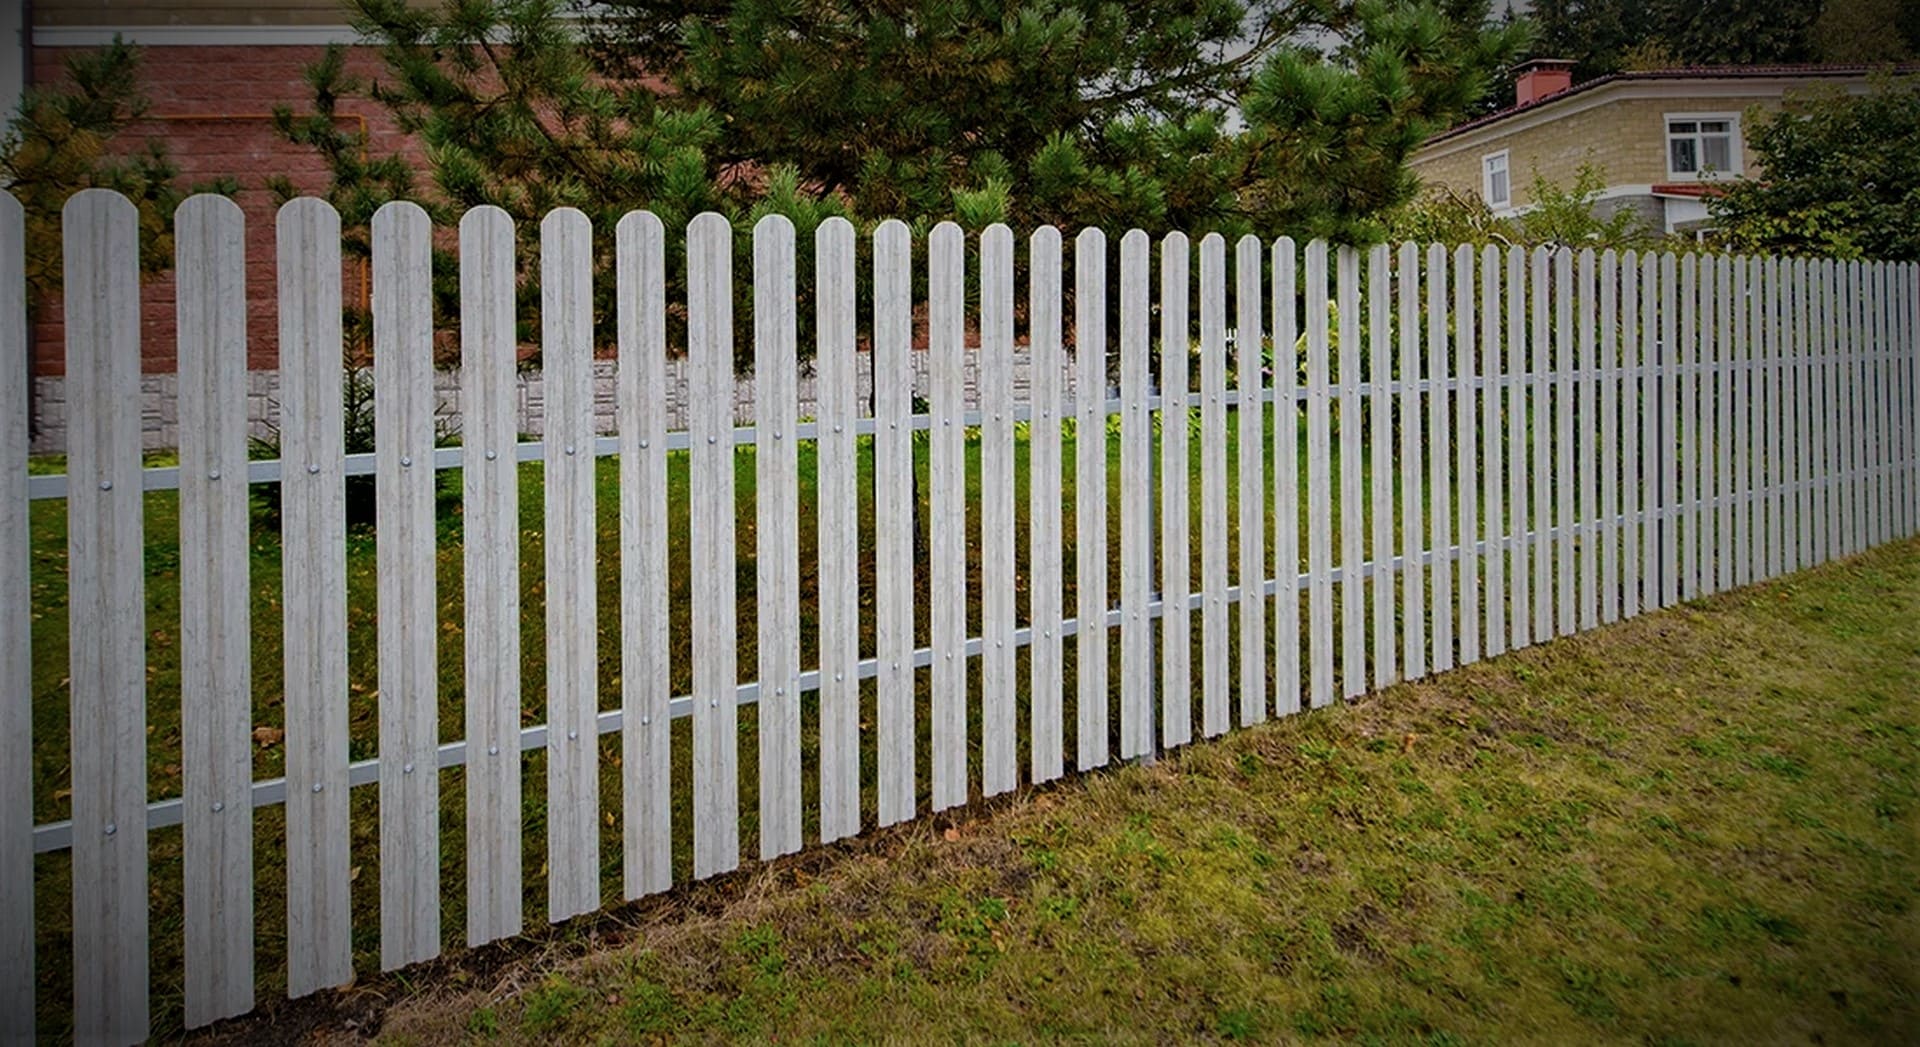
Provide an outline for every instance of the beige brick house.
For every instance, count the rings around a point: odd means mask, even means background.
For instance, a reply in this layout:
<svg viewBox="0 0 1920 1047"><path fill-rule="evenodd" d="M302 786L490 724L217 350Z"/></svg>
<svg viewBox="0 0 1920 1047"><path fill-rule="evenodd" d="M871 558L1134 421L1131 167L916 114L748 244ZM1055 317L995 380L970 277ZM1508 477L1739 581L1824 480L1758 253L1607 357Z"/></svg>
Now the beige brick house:
<svg viewBox="0 0 1920 1047"><path fill-rule="evenodd" d="M1758 177L1759 167L1746 148L1745 129L1753 111L1779 110L1787 93L1823 84L1856 94L1866 91L1871 70L1861 66L1713 67L1618 73L1573 85L1568 61L1533 60L1520 69L1514 106L1451 128L1427 141L1413 156L1410 165L1425 184L1483 201L1501 216L1522 212L1532 205L1530 188L1536 173L1558 186L1571 187L1581 165L1589 162L1604 171L1605 186L1598 208L1603 215L1632 208L1649 224L1670 233L1700 230L1709 217L1704 200L1716 180Z"/></svg>

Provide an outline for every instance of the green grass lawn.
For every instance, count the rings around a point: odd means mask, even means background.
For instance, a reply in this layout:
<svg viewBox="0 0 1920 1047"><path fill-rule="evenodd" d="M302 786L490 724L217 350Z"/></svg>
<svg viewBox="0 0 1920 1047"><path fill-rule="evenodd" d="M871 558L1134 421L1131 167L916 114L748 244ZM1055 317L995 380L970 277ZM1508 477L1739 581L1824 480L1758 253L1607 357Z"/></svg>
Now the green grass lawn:
<svg viewBox="0 0 1920 1047"><path fill-rule="evenodd" d="M815 1042L1350 1040L1365 1042L1897 1042L1920 1022L1920 541L1911 540L1785 580L1713 598L1192 747L1152 765L1090 775L762 866L554 930L268 1013L217 1034L236 1041L374 1028L390 1043L780 1040Z"/></svg>

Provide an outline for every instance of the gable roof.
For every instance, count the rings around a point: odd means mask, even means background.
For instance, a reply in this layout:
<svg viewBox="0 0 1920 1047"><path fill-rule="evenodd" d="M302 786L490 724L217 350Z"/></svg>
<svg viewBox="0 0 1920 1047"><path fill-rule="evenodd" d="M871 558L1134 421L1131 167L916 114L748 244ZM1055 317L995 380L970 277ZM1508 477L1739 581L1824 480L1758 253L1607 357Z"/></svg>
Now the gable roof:
<svg viewBox="0 0 1920 1047"><path fill-rule="evenodd" d="M1430 137L1423 145L1432 145L1523 112L1530 112L1611 84L1628 82L1789 78L1813 81L1832 79L1858 79L1875 72L1888 71L1898 74L1920 71L1920 64L1896 65L1852 65L1782 64L1777 65L1719 66L1697 66L1607 74L1576 84L1570 88L1524 104L1515 105L1469 120Z"/></svg>

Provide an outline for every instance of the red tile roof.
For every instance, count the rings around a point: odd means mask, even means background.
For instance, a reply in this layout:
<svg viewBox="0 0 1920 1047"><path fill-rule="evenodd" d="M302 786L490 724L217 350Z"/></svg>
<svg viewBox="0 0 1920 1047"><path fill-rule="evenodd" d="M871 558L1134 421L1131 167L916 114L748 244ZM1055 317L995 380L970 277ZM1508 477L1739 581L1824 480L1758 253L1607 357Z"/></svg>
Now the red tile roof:
<svg viewBox="0 0 1920 1047"><path fill-rule="evenodd" d="M1889 65L1863 65L1778 64L1773 65L1723 66L1697 66L1613 73L1578 83L1568 89L1522 105L1516 105L1461 123L1428 139L1428 144L1444 140L1473 129L1494 123L1520 112L1530 110L1615 82L1703 79L1777 78L1787 77L1813 80L1860 77L1883 70L1899 73L1920 72L1920 64Z"/></svg>

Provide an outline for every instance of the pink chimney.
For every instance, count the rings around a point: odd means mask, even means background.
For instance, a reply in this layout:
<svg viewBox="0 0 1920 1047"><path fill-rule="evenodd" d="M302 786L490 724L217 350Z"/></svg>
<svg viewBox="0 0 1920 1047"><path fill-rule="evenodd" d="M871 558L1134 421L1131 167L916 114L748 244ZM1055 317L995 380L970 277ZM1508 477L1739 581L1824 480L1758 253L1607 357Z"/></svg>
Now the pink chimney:
<svg viewBox="0 0 1920 1047"><path fill-rule="evenodd" d="M1525 106L1567 90L1572 86L1572 67L1574 63L1570 60L1541 58L1529 60L1518 66L1516 80L1516 105Z"/></svg>

